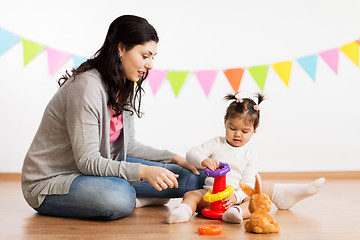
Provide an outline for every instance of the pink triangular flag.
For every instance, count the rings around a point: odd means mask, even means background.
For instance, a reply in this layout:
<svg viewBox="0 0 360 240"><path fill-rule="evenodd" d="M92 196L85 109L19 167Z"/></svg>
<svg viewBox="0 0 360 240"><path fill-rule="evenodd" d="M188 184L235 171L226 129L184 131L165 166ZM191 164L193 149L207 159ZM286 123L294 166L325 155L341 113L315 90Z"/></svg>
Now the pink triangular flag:
<svg viewBox="0 0 360 240"><path fill-rule="evenodd" d="M62 65L70 56L70 54L68 53L57 50L50 47L46 47L47 54L48 56L48 60L49 74L52 75L59 69Z"/></svg>
<svg viewBox="0 0 360 240"><path fill-rule="evenodd" d="M201 71L196 71L194 72L197 77L200 84L206 96L208 97L215 79L217 72L216 70L205 70Z"/></svg>
<svg viewBox="0 0 360 240"><path fill-rule="evenodd" d="M322 58L337 75L338 72L338 66L339 54L339 50L338 48L334 48L334 49L327 50L320 53L319 54Z"/></svg>
<svg viewBox="0 0 360 240"><path fill-rule="evenodd" d="M150 86L154 96L155 96L162 82L165 78L167 74L167 71L165 70L149 70L149 72L147 78L149 82Z"/></svg>

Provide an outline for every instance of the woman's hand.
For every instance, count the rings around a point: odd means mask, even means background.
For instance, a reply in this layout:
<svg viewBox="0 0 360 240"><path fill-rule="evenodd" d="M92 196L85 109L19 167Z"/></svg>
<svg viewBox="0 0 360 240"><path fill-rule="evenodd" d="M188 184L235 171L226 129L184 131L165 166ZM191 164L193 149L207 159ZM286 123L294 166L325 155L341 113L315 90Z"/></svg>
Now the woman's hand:
<svg viewBox="0 0 360 240"><path fill-rule="evenodd" d="M231 196L226 198L221 201L226 203L222 206L226 207L224 208L227 209L233 205L237 203L237 199L235 195L233 193Z"/></svg>
<svg viewBox="0 0 360 240"><path fill-rule="evenodd" d="M142 165L140 165L139 172L140 179L146 180L148 182L153 186L156 190L161 191L168 188L178 188L178 183L177 178L180 176L166 169L161 167Z"/></svg>
<svg viewBox="0 0 360 240"><path fill-rule="evenodd" d="M206 158L208 159L203 160L201 163L202 166L208 168L213 171L215 171L219 166L219 162L217 160L210 158Z"/></svg>
<svg viewBox="0 0 360 240"><path fill-rule="evenodd" d="M186 161L186 159L178 155L176 155L171 162L172 163L174 163L183 167L189 170L195 174L195 175L199 175L200 174L198 170L193 166Z"/></svg>

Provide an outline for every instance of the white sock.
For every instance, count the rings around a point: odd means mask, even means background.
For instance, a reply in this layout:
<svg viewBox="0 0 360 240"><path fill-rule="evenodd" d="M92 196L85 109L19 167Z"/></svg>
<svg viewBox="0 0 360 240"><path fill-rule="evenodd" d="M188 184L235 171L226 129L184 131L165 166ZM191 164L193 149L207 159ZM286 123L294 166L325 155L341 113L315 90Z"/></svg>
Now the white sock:
<svg viewBox="0 0 360 240"><path fill-rule="evenodd" d="M169 202L170 198L136 198L136 208L145 207L143 206L148 206L163 205Z"/></svg>
<svg viewBox="0 0 360 240"><path fill-rule="evenodd" d="M274 184L272 199L271 199L278 209L288 209L290 208L299 201L306 198L311 196L319 192L321 185L325 182L325 178L320 178L308 184Z"/></svg>
<svg viewBox="0 0 360 240"><path fill-rule="evenodd" d="M232 206L226 210L226 211L222 216L222 220L226 222L233 223L242 223L243 220L242 215L242 211L241 207L237 205L234 205Z"/></svg>
<svg viewBox="0 0 360 240"><path fill-rule="evenodd" d="M189 221L193 214L191 208L187 204L181 203L172 210L170 212L167 218L167 223L171 224L172 223L176 223L185 222Z"/></svg>

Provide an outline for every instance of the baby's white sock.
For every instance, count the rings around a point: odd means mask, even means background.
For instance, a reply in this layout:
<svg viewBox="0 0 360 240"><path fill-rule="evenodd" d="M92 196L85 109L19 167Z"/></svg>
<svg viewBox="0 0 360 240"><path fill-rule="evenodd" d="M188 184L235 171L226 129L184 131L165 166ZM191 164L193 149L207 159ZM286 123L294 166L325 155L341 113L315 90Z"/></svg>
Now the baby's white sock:
<svg viewBox="0 0 360 240"><path fill-rule="evenodd" d="M171 211L170 212L167 218L167 223L171 224L172 223L176 223L185 222L189 221L193 214L191 209L188 205L184 203L181 203L177 206Z"/></svg>
<svg viewBox="0 0 360 240"><path fill-rule="evenodd" d="M145 207L143 206L148 206L163 205L169 202L170 198L136 198L136 208Z"/></svg>
<svg viewBox="0 0 360 240"><path fill-rule="evenodd" d="M234 205L227 209L225 213L222 216L222 220L226 222L234 223L238 223L238 224L242 223L243 220L242 215L242 211L240 206L236 205Z"/></svg>
<svg viewBox="0 0 360 240"><path fill-rule="evenodd" d="M299 201L306 198L311 196L319 192L321 185L325 182L325 178L320 178L308 184L274 184L272 199L271 199L278 209L288 209L290 208Z"/></svg>

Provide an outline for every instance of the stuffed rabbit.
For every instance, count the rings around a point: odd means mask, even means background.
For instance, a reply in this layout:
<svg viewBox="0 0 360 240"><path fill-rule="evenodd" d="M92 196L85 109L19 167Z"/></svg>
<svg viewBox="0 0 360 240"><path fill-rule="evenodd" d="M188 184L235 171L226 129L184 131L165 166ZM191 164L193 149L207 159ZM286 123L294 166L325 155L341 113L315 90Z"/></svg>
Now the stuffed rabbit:
<svg viewBox="0 0 360 240"><path fill-rule="evenodd" d="M245 193L250 197L251 197L248 208L251 214L250 220L246 221L244 225L246 231L256 233L275 233L280 231L280 227L278 223L275 222L268 212L271 210L271 202L269 198L265 193L261 193L259 181L257 175L254 190L240 180L240 186Z"/></svg>

